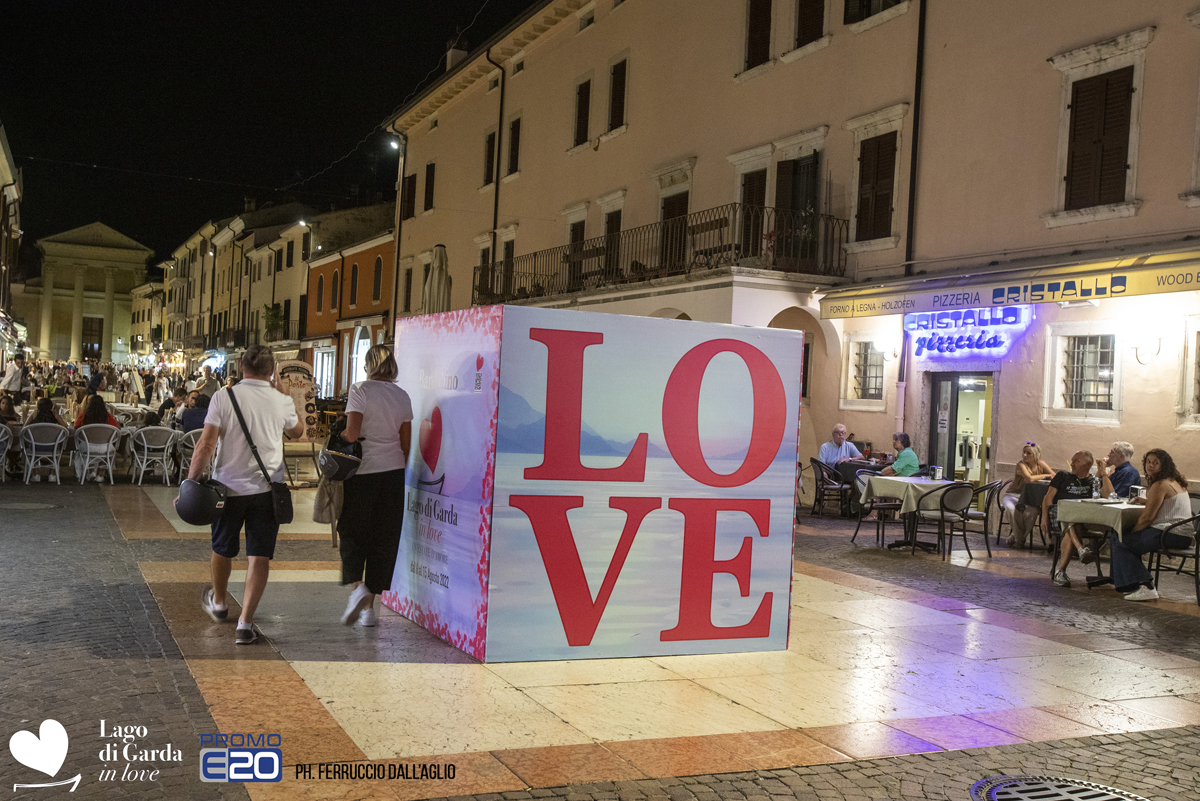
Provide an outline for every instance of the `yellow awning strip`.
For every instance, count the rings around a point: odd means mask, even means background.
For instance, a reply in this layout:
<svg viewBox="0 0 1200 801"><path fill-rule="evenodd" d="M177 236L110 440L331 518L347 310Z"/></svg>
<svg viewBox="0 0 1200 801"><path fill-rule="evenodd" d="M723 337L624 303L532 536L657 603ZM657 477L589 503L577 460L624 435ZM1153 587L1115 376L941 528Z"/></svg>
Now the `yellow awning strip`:
<svg viewBox="0 0 1200 801"><path fill-rule="evenodd" d="M976 308L988 308L1029 304L1114 298L1182 291L1200 290L1200 251L1145 255L1123 259L1074 265L1064 265L959 277L950 276L898 281L892 284L831 291L820 300L822 319L833 319Z"/></svg>

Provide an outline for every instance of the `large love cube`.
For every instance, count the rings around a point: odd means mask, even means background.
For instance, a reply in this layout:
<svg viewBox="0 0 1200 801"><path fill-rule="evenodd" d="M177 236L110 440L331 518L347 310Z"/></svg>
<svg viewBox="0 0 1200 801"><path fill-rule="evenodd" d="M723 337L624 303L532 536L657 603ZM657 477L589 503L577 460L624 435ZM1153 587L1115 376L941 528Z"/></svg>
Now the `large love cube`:
<svg viewBox="0 0 1200 801"><path fill-rule="evenodd" d="M407 466L404 527L391 591L382 602L479 660L496 662L780 650L787 648L802 360L802 332L528 307L494 306L398 320L396 334L397 381L413 399L414 439Z"/></svg>

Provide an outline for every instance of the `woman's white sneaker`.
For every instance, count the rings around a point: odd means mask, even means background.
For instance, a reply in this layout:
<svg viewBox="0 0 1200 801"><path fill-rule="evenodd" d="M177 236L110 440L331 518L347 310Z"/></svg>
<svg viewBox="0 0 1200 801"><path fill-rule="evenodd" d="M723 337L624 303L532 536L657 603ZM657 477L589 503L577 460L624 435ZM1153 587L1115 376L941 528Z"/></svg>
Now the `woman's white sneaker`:
<svg viewBox="0 0 1200 801"><path fill-rule="evenodd" d="M1133 592L1124 596L1125 600L1134 601L1147 601L1158 600L1160 596L1156 589L1144 586L1142 586Z"/></svg>
<svg viewBox="0 0 1200 801"><path fill-rule="evenodd" d="M341 621L343 625L351 625L359 615L361 611L367 607L373 600L372 594L367 589L364 584L359 584L350 595L346 608L342 616Z"/></svg>
<svg viewBox="0 0 1200 801"><path fill-rule="evenodd" d="M376 627L378 618L376 611L373 606L361 610L358 620L359 624L364 627Z"/></svg>

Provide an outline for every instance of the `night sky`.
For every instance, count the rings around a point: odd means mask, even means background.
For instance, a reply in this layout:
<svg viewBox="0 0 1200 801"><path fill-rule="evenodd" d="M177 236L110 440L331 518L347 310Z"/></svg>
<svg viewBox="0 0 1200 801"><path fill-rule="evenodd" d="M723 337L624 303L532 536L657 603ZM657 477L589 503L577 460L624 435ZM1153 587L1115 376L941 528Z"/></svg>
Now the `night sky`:
<svg viewBox="0 0 1200 801"><path fill-rule="evenodd" d="M21 220L26 243L99 220L156 250L160 259L208 220L240 213L246 195L259 201L297 199L322 210L351 205L353 184L367 200L380 190L393 197L397 158L378 125L414 91L433 68L443 71L445 43L479 16L465 36L471 50L527 8L533 0L438 0L434 2L363 0L264 2L81 2L62 0L0 1L4 33L0 46L0 118L25 181ZM357 152L323 175L283 193L277 189L315 174L366 138Z"/></svg>

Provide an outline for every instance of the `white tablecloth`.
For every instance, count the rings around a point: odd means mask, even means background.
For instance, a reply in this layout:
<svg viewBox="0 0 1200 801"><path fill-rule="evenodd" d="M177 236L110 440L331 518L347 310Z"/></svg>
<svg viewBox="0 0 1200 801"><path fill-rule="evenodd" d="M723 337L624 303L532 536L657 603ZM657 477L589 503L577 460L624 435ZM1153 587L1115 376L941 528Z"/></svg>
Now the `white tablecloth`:
<svg viewBox="0 0 1200 801"><path fill-rule="evenodd" d="M921 496L933 490L949 486L955 482L946 480L936 481L928 478L883 476L876 475L869 478L862 494L860 501L865 504L873 498L898 498L903 503L900 510L902 514L914 511ZM933 495L925 501L923 508L936 509L936 504L930 504L938 495Z"/></svg>
<svg viewBox="0 0 1200 801"><path fill-rule="evenodd" d="M1108 503L1097 503L1079 500L1063 500L1057 504L1057 519L1060 524L1073 524L1077 523L1095 527L1102 526L1110 528L1117 532L1118 536L1123 538L1124 534L1133 531L1137 521L1145 507L1124 502L1112 504Z"/></svg>

